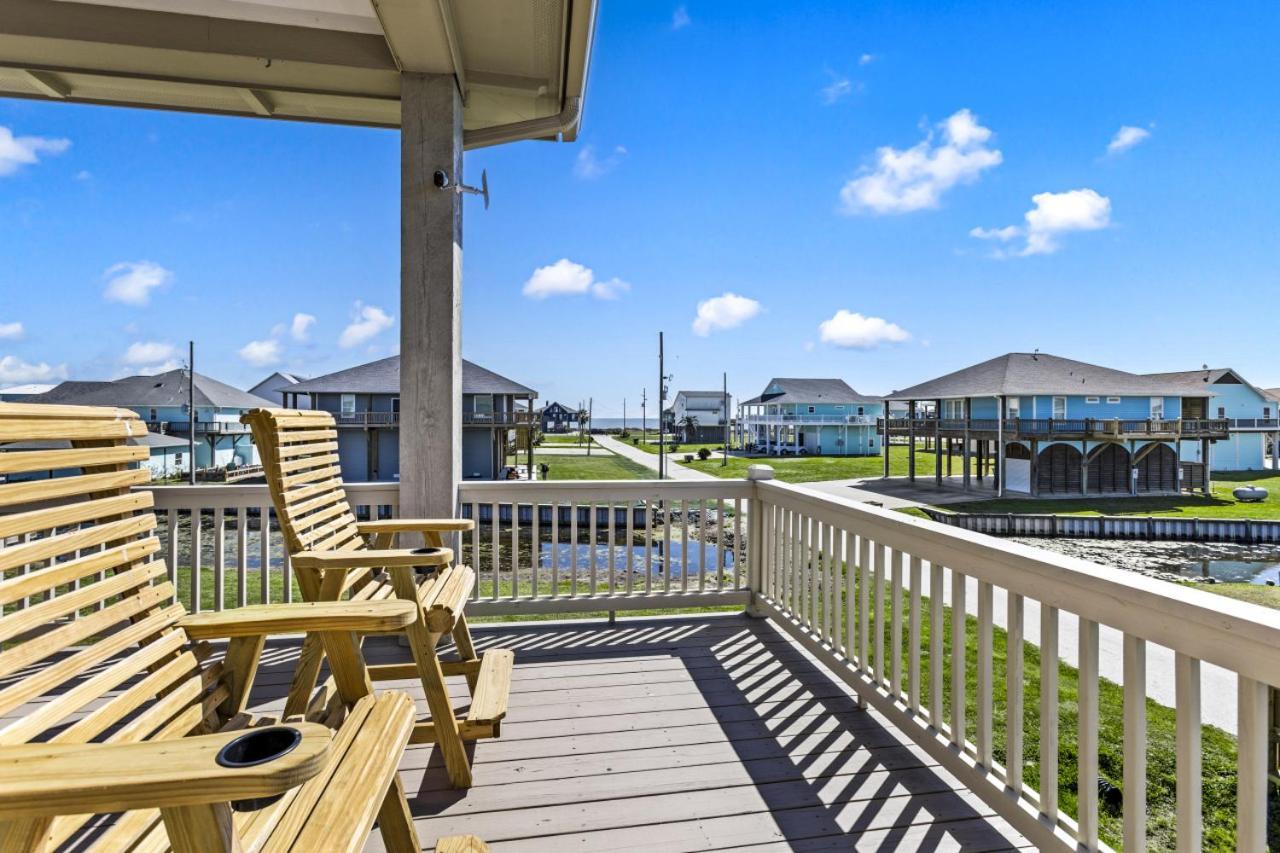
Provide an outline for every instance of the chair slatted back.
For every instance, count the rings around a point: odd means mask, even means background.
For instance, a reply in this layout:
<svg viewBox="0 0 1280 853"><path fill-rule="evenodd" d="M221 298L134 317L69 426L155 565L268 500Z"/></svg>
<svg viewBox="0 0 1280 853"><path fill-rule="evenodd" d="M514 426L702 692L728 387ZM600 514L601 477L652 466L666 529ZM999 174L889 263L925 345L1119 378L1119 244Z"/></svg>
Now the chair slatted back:
<svg viewBox="0 0 1280 853"><path fill-rule="evenodd" d="M290 553L305 551L361 550L366 547L344 489L338 455L338 434L332 413L320 411L273 409L256 409L242 416L241 421L251 426L277 514L278 521ZM299 582L308 600L316 600L321 579L300 575ZM344 591L362 584L372 572L350 572L344 583Z"/></svg>
<svg viewBox="0 0 1280 853"><path fill-rule="evenodd" d="M213 720L215 706L226 696L218 668L202 666L209 649L189 646L175 624L183 615L161 554L151 493L133 489L149 482L148 447L128 445L128 438L144 436L146 428L133 412L108 408L0 403L0 745L43 740L70 741L126 741L189 734Z"/></svg>

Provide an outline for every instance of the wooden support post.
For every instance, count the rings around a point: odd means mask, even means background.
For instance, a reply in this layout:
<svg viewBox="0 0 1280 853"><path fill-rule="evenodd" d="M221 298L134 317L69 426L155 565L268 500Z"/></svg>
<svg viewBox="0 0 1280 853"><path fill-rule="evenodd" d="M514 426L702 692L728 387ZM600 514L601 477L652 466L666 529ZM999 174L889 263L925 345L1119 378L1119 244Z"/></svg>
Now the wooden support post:
<svg viewBox="0 0 1280 853"><path fill-rule="evenodd" d="M462 195L436 188L433 173L442 169L454 185L462 182L462 106L454 74L405 73L401 73L401 226L400 513L406 517L448 518L454 516L457 488L461 474L461 369Z"/></svg>
<svg viewBox="0 0 1280 853"><path fill-rule="evenodd" d="M883 478L888 478L890 475L890 414L888 402L886 400L883 412L883 420L884 428L881 438L881 445L883 460Z"/></svg>
<svg viewBox="0 0 1280 853"><path fill-rule="evenodd" d="M980 485L983 483L984 479L986 465L986 461L985 457L987 441L986 439L981 439L977 441L977 480Z"/></svg>
<svg viewBox="0 0 1280 853"><path fill-rule="evenodd" d="M1212 493L1211 485L1210 440L1206 438L1202 440L1202 456L1204 476L1204 493L1206 496Z"/></svg>
<svg viewBox="0 0 1280 853"><path fill-rule="evenodd" d="M971 411L969 398L965 398L963 402L963 421L964 425L962 454L963 478L963 486L966 492L971 489L971 449L970 426Z"/></svg>
<svg viewBox="0 0 1280 853"><path fill-rule="evenodd" d="M941 401L936 401L933 437L935 461L935 485L941 488L943 474L941 452L941 435L940 431L941 405Z"/></svg>
<svg viewBox="0 0 1280 853"><path fill-rule="evenodd" d="M1038 481L1038 440L1033 438L1030 441L1029 487L1030 495L1039 496Z"/></svg>

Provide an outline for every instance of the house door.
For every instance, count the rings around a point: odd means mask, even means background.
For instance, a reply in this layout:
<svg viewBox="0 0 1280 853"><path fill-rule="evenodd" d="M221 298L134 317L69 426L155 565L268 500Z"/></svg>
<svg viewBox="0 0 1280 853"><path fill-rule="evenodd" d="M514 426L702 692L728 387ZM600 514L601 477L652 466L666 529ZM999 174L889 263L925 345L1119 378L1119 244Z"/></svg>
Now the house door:
<svg viewBox="0 0 1280 853"><path fill-rule="evenodd" d="M1062 396L1056 396L1052 398L1052 418L1056 420L1066 420L1066 397Z"/></svg>

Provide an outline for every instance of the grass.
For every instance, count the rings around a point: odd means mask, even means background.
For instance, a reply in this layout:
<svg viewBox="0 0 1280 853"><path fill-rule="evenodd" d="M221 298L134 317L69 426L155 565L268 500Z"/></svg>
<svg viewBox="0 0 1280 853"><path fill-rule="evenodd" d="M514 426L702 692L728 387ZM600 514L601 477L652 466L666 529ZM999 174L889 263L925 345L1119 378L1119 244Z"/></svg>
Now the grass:
<svg viewBox="0 0 1280 853"><path fill-rule="evenodd" d="M678 464L722 478L744 478L750 464L766 464L774 468L776 480L791 483L800 483L830 480L879 477L883 474L883 456L828 456L752 458L729 456L727 467L721 465L722 460L717 453L707 460ZM906 476L908 464L906 445L892 445L890 449L890 476ZM934 471L934 453L918 450L916 461L917 477L932 476ZM682 459L683 447L681 452L676 459Z"/></svg>
<svg viewBox="0 0 1280 853"><path fill-rule="evenodd" d="M630 480L654 478L655 474L649 469L629 459L602 450L591 456L544 456L541 463L548 466L547 480Z"/></svg>
<svg viewBox="0 0 1280 853"><path fill-rule="evenodd" d="M965 503L958 511L978 513L1054 513L1084 515L1123 515L1224 518L1280 519L1280 472L1221 472L1214 475L1211 496L1189 495L1141 497L1036 499L1000 499ZM1241 484L1256 484L1269 489L1268 499L1257 503L1239 503L1230 492Z"/></svg>
<svg viewBox="0 0 1280 853"><path fill-rule="evenodd" d="M582 436L577 433L555 434L544 433L541 438L542 444L547 445L578 445L585 446L588 440L584 440Z"/></svg>
<svg viewBox="0 0 1280 853"><path fill-rule="evenodd" d="M1147 699L1146 712L1148 726L1147 781L1148 843L1149 849L1173 849L1176 839L1176 711ZM1235 849L1236 744L1235 737L1213 726L1202 726L1203 825L1205 849ZM1078 670L1060 661L1058 665L1059 685L1058 795L1061 808L1073 816L1077 815L1078 729ZM1117 788L1123 788L1123 686L1099 679L1099 775ZM1023 645L1024 716L1021 724L1024 735L1023 781L1034 789L1039 787L1039 755L1041 662L1038 647L1028 642ZM993 750L996 762L1007 763L1007 728L1006 680L1008 651L1006 632L993 628ZM973 616L965 616L965 676L966 736L972 741L977 735L977 619ZM921 610L921 702L924 707L931 705L929 643L931 624L928 599L922 595ZM951 609L943 609L943 718L949 720L953 699L951 692ZM1104 841L1119 849L1122 841L1122 813L1099 804L1100 833ZM887 679L893 648L889 619L877 620L873 604L869 636L883 630ZM904 685L908 666L906 626L909 622L910 594L904 591L902 600L903 648L901 661ZM884 596L886 612L892 600L891 588L886 582ZM834 602L835 612L843 613L843 601Z"/></svg>
<svg viewBox="0 0 1280 853"><path fill-rule="evenodd" d="M1269 586L1261 584L1245 583L1233 583L1193 584L1197 589L1235 599L1275 609L1280 609L1280 586Z"/></svg>
<svg viewBox="0 0 1280 853"><path fill-rule="evenodd" d="M707 443L691 443L675 442L679 449L673 455L680 459L686 452L696 455L699 448L706 448L714 454L720 454L720 449L724 446L723 442ZM633 446L640 450L654 455L658 454L659 448L655 438L649 442L642 441ZM672 442L667 442L667 452L671 452Z"/></svg>

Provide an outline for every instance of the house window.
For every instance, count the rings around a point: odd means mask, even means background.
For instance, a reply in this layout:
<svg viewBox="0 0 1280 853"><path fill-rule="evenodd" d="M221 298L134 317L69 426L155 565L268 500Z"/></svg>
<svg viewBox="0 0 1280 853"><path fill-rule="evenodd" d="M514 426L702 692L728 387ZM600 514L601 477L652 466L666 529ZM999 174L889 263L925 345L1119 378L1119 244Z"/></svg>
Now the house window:
<svg viewBox="0 0 1280 853"><path fill-rule="evenodd" d="M864 407L862 406L858 406L857 409L857 414L860 416L865 414Z"/></svg>
<svg viewBox="0 0 1280 853"><path fill-rule="evenodd" d="M1014 397L1012 398L1008 398L1006 404L1006 417L1010 419L1016 419L1020 417L1020 402L1019 398Z"/></svg>
<svg viewBox="0 0 1280 853"><path fill-rule="evenodd" d="M148 420L153 421L153 422L158 421L157 411L154 407L149 410L149 416Z"/></svg>
<svg viewBox="0 0 1280 853"><path fill-rule="evenodd" d="M1084 401L1088 404L1097 404L1101 401L1099 397L1093 396L1095 397L1086 397Z"/></svg>
<svg viewBox="0 0 1280 853"><path fill-rule="evenodd" d="M175 455L175 464L179 466L183 465L183 453L177 452Z"/></svg>
<svg viewBox="0 0 1280 853"><path fill-rule="evenodd" d="M342 394L340 400L340 411L343 416L354 416L356 408L356 400L354 394Z"/></svg>
<svg viewBox="0 0 1280 853"><path fill-rule="evenodd" d="M1164 397L1150 397L1150 419L1163 419L1164 415Z"/></svg>
<svg viewBox="0 0 1280 853"><path fill-rule="evenodd" d="M1061 396L1056 396L1052 398L1052 418L1058 420L1066 418L1066 398Z"/></svg>
<svg viewBox="0 0 1280 853"><path fill-rule="evenodd" d="M1106 398L1106 404L1118 404L1121 402L1121 398L1117 396L1110 396Z"/></svg>
<svg viewBox="0 0 1280 853"><path fill-rule="evenodd" d="M1271 411L1269 407L1263 407L1263 418L1268 420L1271 416Z"/></svg>
<svg viewBox="0 0 1280 853"><path fill-rule="evenodd" d="M493 399L492 395L476 395L474 398L474 403L473 405L475 413L491 415L494 411L493 404Z"/></svg>
<svg viewBox="0 0 1280 853"><path fill-rule="evenodd" d="M1218 418L1226 418L1225 411L1225 407L1220 406L1218 409Z"/></svg>
<svg viewBox="0 0 1280 853"><path fill-rule="evenodd" d="M400 411L400 397L393 397L391 400L391 412L398 414Z"/></svg>
<svg viewBox="0 0 1280 853"><path fill-rule="evenodd" d="M816 407L812 405L808 406L807 407L807 412L812 414L816 412Z"/></svg>

